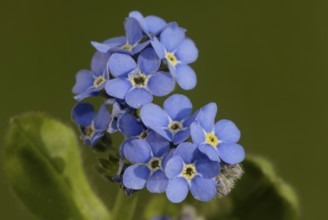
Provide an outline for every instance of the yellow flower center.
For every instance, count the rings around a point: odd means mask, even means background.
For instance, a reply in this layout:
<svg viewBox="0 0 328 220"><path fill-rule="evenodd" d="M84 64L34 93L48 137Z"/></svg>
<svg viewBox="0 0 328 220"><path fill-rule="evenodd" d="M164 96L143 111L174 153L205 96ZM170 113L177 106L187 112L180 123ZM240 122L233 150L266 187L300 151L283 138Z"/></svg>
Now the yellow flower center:
<svg viewBox="0 0 328 220"><path fill-rule="evenodd" d="M95 128L91 125L89 126L87 126L84 131L85 136L90 139L91 137L92 139L92 135L93 136L95 132Z"/></svg>
<svg viewBox="0 0 328 220"><path fill-rule="evenodd" d="M142 88L140 87L145 87L147 85L148 79L146 75L144 74L137 74L139 75L134 75L130 80L133 86L135 87Z"/></svg>
<svg viewBox="0 0 328 220"><path fill-rule="evenodd" d="M121 45L121 49L131 51L133 47L132 45L126 44L122 46Z"/></svg>
<svg viewBox="0 0 328 220"><path fill-rule="evenodd" d="M170 62L174 67L178 62L178 61L175 55L173 54L175 53L168 53L168 51L165 55L166 58L168 62Z"/></svg>
<svg viewBox="0 0 328 220"><path fill-rule="evenodd" d="M174 134L182 130L183 126L181 123L182 122L177 121L173 121L169 123L168 128L171 133Z"/></svg>
<svg viewBox="0 0 328 220"><path fill-rule="evenodd" d="M182 174L182 175L185 179L190 180L194 178L196 176L197 172L196 168L194 164L187 164L183 167Z"/></svg>
<svg viewBox="0 0 328 220"><path fill-rule="evenodd" d="M148 164L148 168L149 167L151 171L155 171L161 168L161 159L159 158L154 158L150 160Z"/></svg>
<svg viewBox="0 0 328 220"><path fill-rule="evenodd" d="M94 81L93 86L96 88L100 87L103 83L104 84L106 80L104 76L101 76L97 77Z"/></svg>
<svg viewBox="0 0 328 220"><path fill-rule="evenodd" d="M218 143L219 145L219 140L215 134L211 133L207 133L205 138L205 142L210 145L214 147L217 147Z"/></svg>

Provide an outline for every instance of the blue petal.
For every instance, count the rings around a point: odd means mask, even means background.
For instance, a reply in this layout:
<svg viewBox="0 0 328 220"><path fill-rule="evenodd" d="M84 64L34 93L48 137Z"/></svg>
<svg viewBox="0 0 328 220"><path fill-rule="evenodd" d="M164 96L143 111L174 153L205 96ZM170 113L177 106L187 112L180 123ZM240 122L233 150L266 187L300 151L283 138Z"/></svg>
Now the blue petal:
<svg viewBox="0 0 328 220"><path fill-rule="evenodd" d="M110 123L111 119L110 113L105 104L103 104L100 108L96 116L95 120L94 125L97 130L107 130L107 129L109 125L109 121Z"/></svg>
<svg viewBox="0 0 328 220"><path fill-rule="evenodd" d="M194 121L195 123L195 121L197 118L200 111L201 110L197 110L193 115L186 120L184 121L183 125L184 127L188 127L189 128Z"/></svg>
<svg viewBox="0 0 328 220"><path fill-rule="evenodd" d="M137 109L140 108L146 104L151 103L153 99L153 97L148 91L143 88L134 88L127 92L125 99L128 105L132 107Z"/></svg>
<svg viewBox="0 0 328 220"><path fill-rule="evenodd" d="M150 160L151 156L151 148L148 143L144 140L141 139L137 139L129 143L126 143L124 147L124 154L127 159L131 162L136 163L146 163Z"/></svg>
<svg viewBox="0 0 328 220"><path fill-rule="evenodd" d="M169 141L172 141L173 136L171 132L166 129L168 128L152 128L156 133L160 135L164 138Z"/></svg>
<svg viewBox="0 0 328 220"><path fill-rule="evenodd" d="M166 190L166 195L169 200L174 203L179 203L183 201L187 196L189 189L189 188L188 184L186 180L182 178L175 178L171 180L170 180Z"/></svg>
<svg viewBox="0 0 328 220"><path fill-rule="evenodd" d="M216 182L212 179L207 179L197 176L196 177L192 179L191 184L190 190L194 198L195 198L198 200L205 202L207 202L214 198L217 194L216 186Z"/></svg>
<svg viewBox="0 0 328 220"><path fill-rule="evenodd" d="M210 160L215 161L220 161L217 149L216 148L211 146L211 145L206 144L202 144L198 146L199 150L207 156Z"/></svg>
<svg viewBox="0 0 328 220"><path fill-rule="evenodd" d="M180 87L185 90L189 90L194 89L197 83L197 78L195 73L193 69L189 66L185 64L178 64L176 67L176 73L177 81Z"/></svg>
<svg viewBox="0 0 328 220"><path fill-rule="evenodd" d="M82 126L90 126L95 116L95 111L92 105L88 103L79 103L73 107L72 112L72 118L75 123Z"/></svg>
<svg viewBox="0 0 328 220"><path fill-rule="evenodd" d="M147 179L149 178L150 172L150 171L147 166L142 165L138 164L136 164L129 167L124 171L123 178L123 185L128 188L130 189L139 190L144 188L146 184Z"/></svg>
<svg viewBox="0 0 328 220"><path fill-rule="evenodd" d="M214 161L210 160L205 156L200 156L202 157L198 158L195 165L196 165L196 169L199 175L200 174L202 177L207 178L213 178L219 175L220 171L220 165L218 161Z"/></svg>
<svg viewBox="0 0 328 220"><path fill-rule="evenodd" d="M150 132L149 130L147 137L146 136L146 141L148 142L152 149L153 155L156 157L161 157L168 153L170 149L170 143L165 139L161 136L159 135L155 132L151 130Z"/></svg>
<svg viewBox="0 0 328 220"><path fill-rule="evenodd" d="M148 87L152 94L156 96L164 96L168 94L173 91L175 84L175 82L171 74L164 72L157 72L150 77L148 83Z"/></svg>
<svg viewBox="0 0 328 220"><path fill-rule="evenodd" d="M125 30L127 39L129 44L132 45L133 45L140 41L143 35L142 29L140 27L139 22L134 18L130 17L126 19L125 24Z"/></svg>
<svg viewBox="0 0 328 220"><path fill-rule="evenodd" d="M166 154L162 160L162 166L163 170L165 170L167 163L170 159L174 157L174 155L175 149L169 149L171 150L167 153L169 154Z"/></svg>
<svg viewBox="0 0 328 220"><path fill-rule="evenodd" d="M132 55L134 55L140 52L147 47L150 43L150 42L148 39L147 41L143 42L139 44L138 44L134 47L133 48L131 52Z"/></svg>
<svg viewBox="0 0 328 220"><path fill-rule="evenodd" d="M102 75L107 69L107 63L109 58L109 54L106 53L96 52L93 57L91 61L91 70L96 73L97 76Z"/></svg>
<svg viewBox="0 0 328 220"><path fill-rule="evenodd" d="M109 59L108 63L111 74L116 77L127 77L128 73L129 73L137 67L137 65L133 58L130 55L118 53L114 53Z"/></svg>
<svg viewBox="0 0 328 220"><path fill-rule="evenodd" d="M110 46L106 44L93 41L91 43L94 48L98 51L102 53L107 53L111 48Z"/></svg>
<svg viewBox="0 0 328 220"><path fill-rule="evenodd" d="M207 132L212 132L214 128L214 122L217 111L217 107L216 103L210 103L208 104L202 108L196 120L200 123L201 127Z"/></svg>
<svg viewBox="0 0 328 220"><path fill-rule="evenodd" d="M221 159L226 163L231 164L237 164L243 161L245 157L245 152L242 146L238 144L220 143L218 146L218 154Z"/></svg>
<svg viewBox="0 0 328 220"><path fill-rule="evenodd" d="M138 139L137 137L131 137L129 138L128 138L122 142L122 144L120 146L119 152L122 159L126 159L125 158L124 150L126 145L131 144L131 142Z"/></svg>
<svg viewBox="0 0 328 220"><path fill-rule="evenodd" d="M130 89L132 86L130 82L128 80L124 79L123 79L118 78L114 79L107 81L105 85L105 89L108 95L115 97L119 99L124 99L126 95L126 94Z"/></svg>
<svg viewBox="0 0 328 220"><path fill-rule="evenodd" d="M188 128L187 130L183 130L178 132L173 136L172 140L175 145L179 144L186 140L190 137L190 132Z"/></svg>
<svg viewBox="0 0 328 220"><path fill-rule="evenodd" d="M72 90L72 91L74 94L78 94L85 91L85 90L94 85L93 84L94 79L93 77L93 73L87 70L80 70L76 75L76 82Z"/></svg>
<svg viewBox="0 0 328 220"><path fill-rule="evenodd" d="M164 59L165 55L165 51L163 46L160 42L156 37L152 38L151 43L151 44L156 53L160 59Z"/></svg>
<svg viewBox="0 0 328 220"><path fill-rule="evenodd" d="M140 115L143 122L146 126L153 129L156 128L166 128L169 122L168 116L166 112L161 109L158 105L152 104L148 104L142 107Z"/></svg>
<svg viewBox="0 0 328 220"><path fill-rule="evenodd" d="M182 43L177 49L175 53L175 54L180 62L181 61L187 64L191 63L197 60L198 56L198 50L195 45L193 41L190 39L185 39Z"/></svg>
<svg viewBox="0 0 328 220"><path fill-rule="evenodd" d="M132 17L139 21L139 22L143 22L144 18L142 14L138 11L133 11L129 13L129 17Z"/></svg>
<svg viewBox="0 0 328 220"><path fill-rule="evenodd" d="M147 48L141 52L138 58L138 65L143 74L147 74L154 73L157 71L161 64L161 61L155 52L154 49L150 48Z"/></svg>
<svg viewBox="0 0 328 220"><path fill-rule="evenodd" d="M174 154L176 155L174 156L180 156L186 164L193 163L194 159L201 153L198 150L196 145L192 143L188 142L184 142L184 143L179 144L176 149Z"/></svg>
<svg viewBox="0 0 328 220"><path fill-rule="evenodd" d="M173 156L166 164L165 169L165 173L168 178L174 178L178 176L182 171L184 164L182 158L178 156Z"/></svg>
<svg viewBox="0 0 328 220"><path fill-rule="evenodd" d="M125 113L119 117L118 124L118 128L123 135L128 137L135 136L139 135L143 130L143 127L141 122L134 116L129 113Z"/></svg>
<svg viewBox="0 0 328 220"><path fill-rule="evenodd" d="M144 23L148 32L154 35L160 34L158 33L166 26L166 22L162 18L155 16L148 16L144 19Z"/></svg>
<svg viewBox="0 0 328 220"><path fill-rule="evenodd" d="M168 179L165 174L162 170L159 170L150 175L150 176L147 182L147 189L149 192L156 193L160 193L165 192L166 189L168 184Z"/></svg>
<svg viewBox="0 0 328 220"><path fill-rule="evenodd" d="M196 122L195 122L191 124L190 131L193 142L197 145L199 145L205 142L205 133L202 127Z"/></svg>
<svg viewBox="0 0 328 220"><path fill-rule="evenodd" d="M120 47L126 43L126 37L124 36L119 36L121 37L116 37L108 39L103 42L105 44L111 48L118 47Z"/></svg>
<svg viewBox="0 0 328 220"><path fill-rule="evenodd" d="M240 132L236 125L231 121L229 120L219 120L215 125L215 133L216 135L219 139L220 140L226 143L235 143L239 141L240 137Z"/></svg>
<svg viewBox="0 0 328 220"><path fill-rule="evenodd" d="M164 109L168 114L171 118L172 120L176 121L180 121L187 118L191 113L192 111L192 104L190 100L187 96L179 94L174 94L166 99L163 105Z"/></svg>
<svg viewBox="0 0 328 220"><path fill-rule="evenodd" d="M168 27L161 33L160 38L160 40L163 45L168 52L172 52L182 43L185 38L185 31L179 27Z"/></svg>

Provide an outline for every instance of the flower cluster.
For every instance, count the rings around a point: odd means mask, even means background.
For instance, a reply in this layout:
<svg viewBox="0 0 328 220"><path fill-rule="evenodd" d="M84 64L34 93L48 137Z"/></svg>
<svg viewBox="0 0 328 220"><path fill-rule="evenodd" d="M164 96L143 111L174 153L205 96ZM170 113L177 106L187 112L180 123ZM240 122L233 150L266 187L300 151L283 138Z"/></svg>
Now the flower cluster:
<svg viewBox="0 0 328 220"><path fill-rule="evenodd" d="M220 172L222 167L234 166L243 161L245 154L243 147L237 143L240 137L240 132L234 123L229 120L221 120L215 122L217 107L216 103L210 103L198 110L193 112L192 102L187 96L180 94L173 94L167 97L162 107L153 103L154 97L160 97L169 95L177 85L184 90L192 90L196 85L197 81L195 71L188 65L197 60L198 51L193 41L186 36L186 30L182 28L175 22L168 23L161 18L154 16L145 17L140 13L134 10L124 21L125 35L108 39L103 42L91 42L96 50L91 62L91 70L80 70L76 76L76 82L73 88L74 98L79 102L72 108L72 119L80 128L83 142L97 149L111 149L119 153L119 163L115 160L117 167L117 173L109 178L114 181L119 183L128 194L145 188L152 193L165 193L170 201L176 203L182 202L187 197L189 190L195 199L202 201L208 201L220 194ZM118 149L113 146L109 147L108 135L117 132L121 133L125 139ZM84 101L92 97L103 97L103 103L97 113L91 104Z"/></svg>

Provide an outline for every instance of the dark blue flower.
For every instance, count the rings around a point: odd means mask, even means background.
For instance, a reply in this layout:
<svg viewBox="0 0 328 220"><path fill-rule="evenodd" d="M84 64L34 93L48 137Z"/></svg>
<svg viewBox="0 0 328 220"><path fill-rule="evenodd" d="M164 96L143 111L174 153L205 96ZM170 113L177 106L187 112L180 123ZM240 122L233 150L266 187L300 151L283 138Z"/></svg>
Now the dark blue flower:
<svg viewBox="0 0 328 220"><path fill-rule="evenodd" d="M72 91L75 95L75 99L79 101L90 96L93 96L98 95L99 91L101 91L104 87L105 83L109 80L109 74L107 70L107 63L109 56L108 54L100 53L101 52L96 52L92 59L91 64L91 71L87 70L80 70L76 75L76 83L73 88Z"/></svg>
<svg viewBox="0 0 328 220"><path fill-rule="evenodd" d="M188 97L179 94L175 94L166 99L163 106L164 110L157 105L151 103L146 105L142 107L140 115L143 122L147 127L152 129L162 136L168 140L173 142L174 144L178 144L184 141L190 137L190 132L189 128L191 124L195 119L197 115L197 111L193 116L190 116L192 111L192 104Z"/></svg>
<svg viewBox="0 0 328 220"><path fill-rule="evenodd" d="M82 133L82 138L85 143L93 146L99 142L104 135L108 127L109 123L111 119L110 114L105 104L102 105L97 114L96 114L94 109L92 105L88 103L79 103L73 107L72 112L72 118L75 123L80 126Z"/></svg>
<svg viewBox="0 0 328 220"><path fill-rule="evenodd" d="M167 26L160 35L160 41L156 37L152 38L151 43L157 54L161 59L166 61L168 65L169 69L172 74L176 79L180 87L186 90L192 89L196 86L197 80L196 75L194 71L188 64L193 63L198 57L198 50L194 43L191 39L185 37L185 30L181 28L173 23L173 24Z"/></svg>
<svg viewBox="0 0 328 220"><path fill-rule="evenodd" d="M134 164L129 167L124 171L123 178L123 185L130 189L138 190L143 189L145 186L149 192L156 193L160 193L165 191L167 186L168 180L164 172L164 168L168 157L169 157L170 145L168 141L159 141L158 136L154 132L148 134L146 141L141 139L136 139L126 144L124 148L124 154L125 158Z"/></svg>
<svg viewBox="0 0 328 220"><path fill-rule="evenodd" d="M195 199L202 201L209 201L217 195L217 191L216 188L217 184L214 178L219 175L220 169L220 165L218 161L214 161L210 160L203 154L199 151L196 145L188 142L184 142L177 146L172 158L167 162L165 169L165 173L169 180L168 187L167 185L166 192L167 198L172 202L177 203L182 202L186 197L190 188L191 193Z"/></svg>
<svg viewBox="0 0 328 220"><path fill-rule="evenodd" d="M130 55L119 53L114 53L109 59L108 63L111 74L117 78L108 81L105 86L106 91L109 95L119 99L125 100L127 104L134 108L138 108L153 101L153 96L163 96L169 94L174 88L174 80L170 74L165 72L158 72L161 63L158 57L152 48L147 48L141 52L136 63Z"/></svg>
<svg viewBox="0 0 328 220"><path fill-rule="evenodd" d="M118 52L127 53L133 55L138 53L148 46L150 42L149 39L143 40L143 30L140 26L140 24L138 20L132 17L130 17L125 20L125 25L124 23L125 28L126 36L111 38L107 40L102 43L95 42L91 42L92 45L100 52L105 53Z"/></svg>
<svg viewBox="0 0 328 220"><path fill-rule="evenodd" d="M210 103L202 108L199 113L196 121L191 126L191 136L194 143L198 146L200 151L207 155L211 160L218 161L221 159L224 162L228 164L235 164L239 163L244 160L245 156L244 150L242 146L236 143L240 138L240 132L236 125L232 121L228 120L221 120L214 124L215 118L217 111L217 105L214 103Z"/></svg>
<svg viewBox="0 0 328 220"><path fill-rule="evenodd" d="M165 28L166 24L165 20L159 17L150 15L145 17L138 11L133 11L129 13L129 17L133 17L134 18L139 22L140 26L144 32L149 38L153 36L156 36Z"/></svg>

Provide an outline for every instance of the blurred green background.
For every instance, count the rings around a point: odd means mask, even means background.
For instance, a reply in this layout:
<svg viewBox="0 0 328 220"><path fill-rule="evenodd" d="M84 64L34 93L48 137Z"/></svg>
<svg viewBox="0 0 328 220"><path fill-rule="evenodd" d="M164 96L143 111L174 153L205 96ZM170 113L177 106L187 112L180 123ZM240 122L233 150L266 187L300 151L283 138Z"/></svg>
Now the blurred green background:
<svg viewBox="0 0 328 220"><path fill-rule="evenodd" d="M324 212L327 198L326 187L328 183L324 162L328 152L326 137L328 120L328 61L328 2L323 0L304 1L296 0L228 0L204 1L168 0L164 1L136 0L119 1L101 0L59 0L55 1L29 0L0 0L0 52L0 129L2 137L10 117L25 111L39 111L46 112L70 124L70 109L75 103L70 92L75 80L75 74L79 69L88 68L94 49L89 45L91 40L100 41L123 34L123 20L131 10L140 10L144 15L155 14L169 21L176 21L188 30L187 34L196 42L200 52L199 60L192 65L198 74L198 84L195 90L185 92L193 101L195 109L213 100L219 104L219 117L232 119L238 125L242 132L241 142L248 153L263 155L272 161L282 177L294 187L300 198L302 219L328 219L328 213ZM19 219L34 219L12 194L1 172L0 175L0 218L12 220ZM83 147L82 153L87 162L85 166L90 180L96 190L108 204L113 200L110 193L118 189L103 180L92 172L95 155L92 151Z"/></svg>

